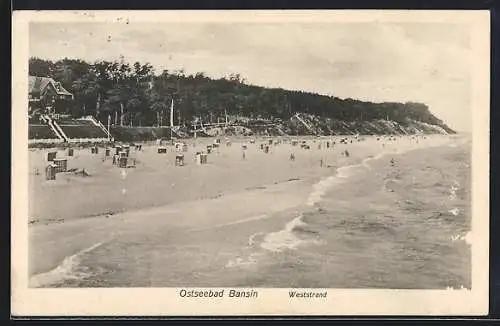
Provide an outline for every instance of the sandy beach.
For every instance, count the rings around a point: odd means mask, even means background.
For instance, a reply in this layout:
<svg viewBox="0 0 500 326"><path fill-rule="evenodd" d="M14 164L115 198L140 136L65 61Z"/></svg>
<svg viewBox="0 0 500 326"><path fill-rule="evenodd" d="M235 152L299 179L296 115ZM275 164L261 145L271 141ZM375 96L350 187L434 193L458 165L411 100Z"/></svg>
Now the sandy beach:
<svg viewBox="0 0 500 326"><path fill-rule="evenodd" d="M149 143L143 146L142 151L131 150L130 156L137 159L136 168L121 169L112 164L112 157L105 157L104 148L100 149L99 154L92 154L89 148L75 150L73 157L68 157L68 169L84 169L91 176L87 177L75 176L70 173L57 175L56 181L46 182L44 173L47 152L54 151L49 149L30 151L30 202L30 220L42 223L68 221L76 218L108 214L176 203L183 201L198 200L243 191L296 179L311 183L322 177L333 174L335 168L354 163L371 155L377 155L384 150L381 142L377 142L375 138L347 144L338 144L341 137L337 137L334 148L327 149L325 144L327 140L321 139L322 149L318 150L319 139L309 139L310 150L301 149L300 146L293 147L288 143L270 147L270 154L264 154L259 145L268 139L258 139L255 144L250 144L250 139L242 140L233 139L230 147L225 146L223 138L220 148L208 156L208 164L199 166L195 163L195 152L206 151L206 145L213 143L214 139L200 139L196 141L187 141L189 151L185 154L185 164L182 168L174 166L176 151L171 145L166 155L157 154L157 145ZM385 144L387 151L419 144L399 141ZM242 158L242 143L248 146L245 159ZM66 151L58 150L57 157L66 157ZM341 155L346 148L351 155L347 157ZM289 161L290 152L295 154L295 161ZM35 175L34 171L38 171L40 175Z"/></svg>
<svg viewBox="0 0 500 326"><path fill-rule="evenodd" d="M390 159L411 151L443 146L453 143L463 143L459 136L447 136L405 137L390 140L366 137L360 142L349 136L348 144L339 144L341 137L315 138L283 138L281 144L270 146L270 152L266 154L259 147L266 139L257 139L253 145L249 139L232 139L232 146L226 146L223 138L219 149L208 155L207 165L196 165L194 153L205 149L214 139L188 140L184 166L174 166L176 152L171 146L166 154L158 154L156 144L144 144L141 152L131 149L131 156L138 160L135 168L121 169L114 165L101 147L99 154L91 154L89 149L76 149L74 157L68 158L68 168L85 169L90 176L85 177L64 173L58 174L55 181L45 181L44 171L46 150L30 150L30 171L38 170L40 175L30 174L30 225L29 272L31 286L138 286L225 285L223 270L234 267L251 266L259 253L244 254L248 249L256 244L272 253L284 253L283 249L294 249L301 241L288 231L299 228L305 222L292 218L318 204L339 179L347 178L359 186L364 181L356 177L356 168L377 164L386 167L390 165ZM256 280L259 274L247 269L245 273L229 279L231 286L264 284L277 287L269 277L265 280ZM310 147L309 151L290 144L289 139L306 140ZM344 198L338 205L357 205L356 198ZM287 285L301 285L300 276ZM244 159L242 155L242 144L248 145ZM289 159L291 152L296 156L294 162ZM326 141L336 144L327 149ZM311 286L322 285L318 277L318 284L301 284ZM57 156L62 158L65 154L61 149ZM341 154L349 150L349 158ZM280 278L280 282L286 282L286 278ZM300 265L294 273L302 270Z"/></svg>

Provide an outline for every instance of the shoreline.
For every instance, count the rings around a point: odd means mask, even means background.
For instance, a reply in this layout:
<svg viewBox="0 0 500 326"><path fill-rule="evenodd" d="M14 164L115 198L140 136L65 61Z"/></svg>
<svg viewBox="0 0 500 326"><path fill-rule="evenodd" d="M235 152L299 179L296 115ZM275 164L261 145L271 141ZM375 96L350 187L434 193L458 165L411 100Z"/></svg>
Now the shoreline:
<svg viewBox="0 0 500 326"><path fill-rule="evenodd" d="M179 138L172 141L186 142L190 143L195 142L205 143L217 138L234 140L238 141L251 139L262 140L271 138L276 139L322 139L345 138L349 138L354 136L354 134L319 135L321 136L304 134L306 135L284 135L270 136L262 134L250 135L222 135L210 136L206 136ZM115 144L120 144L135 143L145 145L155 145L157 140L125 140L123 141L114 139L116 140L93 142L50 142L28 143L28 147L29 151L42 150L77 148L89 148L94 146L103 147ZM359 134L359 137L369 138L380 137L406 137L413 136L417 137L422 136L434 137L439 136L460 136L468 133L458 132L453 134L451 133L447 134L433 133L425 134L421 135L415 134ZM165 142L170 142L171 140L164 139Z"/></svg>
<svg viewBox="0 0 500 326"><path fill-rule="evenodd" d="M120 169L114 166L108 161L102 161L85 151L77 152L74 158L69 158L68 165L79 166L90 172L91 177L84 178L65 173L61 174L56 181L48 182L42 180L42 176L30 176L30 216L28 220L30 227L41 224L66 223L71 220L113 216L122 213L169 205L182 202L189 202L218 197L287 182L294 179L306 180L312 184L335 174L337 169L351 164L362 164L363 160L372 158L390 151L391 147L378 149L361 142L347 145L340 145L334 150L313 150L306 151L284 145L278 146L269 154L264 154L255 148L249 148L246 160L241 160L237 142L233 147L224 148L209 157L209 164L205 166L197 166L189 161L185 167L168 167L173 163L175 152L170 152L164 156L152 153L154 146L146 147L146 151L136 153L137 159L143 164L135 169ZM298 159L294 162L290 162L287 157L290 151L294 152ZM354 151L349 158L340 155L345 148ZM198 150L204 145L199 143L190 148L190 152ZM38 162L31 162L33 166L44 164L38 156ZM423 146L410 146L413 151ZM324 167L319 167L319 161L324 162ZM400 144L390 144L396 148ZM32 200L38 196L38 200Z"/></svg>
<svg viewBox="0 0 500 326"><path fill-rule="evenodd" d="M82 220L106 218L112 218L121 214L133 214L148 213L149 211L153 211L165 209L170 206L174 206L180 204L195 202L200 202L226 197L230 195L243 195L254 191L265 190L273 187L273 186L286 184L292 182L300 181L309 184L313 184L315 180L304 180L300 178L289 178L291 179L278 181L261 185L262 186L249 187L240 190L234 193L223 193L195 198L189 200L157 206L149 206L132 210L119 210L89 215L83 215L67 221L63 219L47 219L42 221L37 219L29 220L28 225L29 228L45 225L59 224L75 222Z"/></svg>
<svg viewBox="0 0 500 326"><path fill-rule="evenodd" d="M184 236L190 238L199 234L205 237L208 233L228 232L233 228L251 228L257 224L263 225L270 236L279 236L297 220L297 212L304 209L308 210L315 207L315 203L308 204L315 190L315 186L328 179L339 179L339 170L343 168L349 169L354 166L364 166L367 161L379 160L392 153L397 156L430 148L426 146L397 153L390 151L380 152L374 155L367 155L347 164L337 167L334 172L331 168L328 175L309 179L298 179L269 183L265 186L249 187L243 190L202 199L197 199L165 205L123 212L111 215L103 214L91 217L74 219L63 223L40 223L32 225L29 229L30 245L35 245L30 251L30 277L39 278L47 277L46 273L56 273L58 268L69 259L90 248L105 246L116 237L140 236L155 237L160 232L175 242ZM324 189L320 189L323 195L337 188L327 183ZM54 250L53 244L61 241L69 245ZM270 239L269 248L274 248ZM321 201L321 195L316 201Z"/></svg>

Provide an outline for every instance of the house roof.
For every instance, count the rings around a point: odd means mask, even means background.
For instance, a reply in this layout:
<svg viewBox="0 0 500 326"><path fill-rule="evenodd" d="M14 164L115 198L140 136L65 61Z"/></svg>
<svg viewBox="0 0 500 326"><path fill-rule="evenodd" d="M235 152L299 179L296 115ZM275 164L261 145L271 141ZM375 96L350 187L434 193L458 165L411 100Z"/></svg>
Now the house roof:
<svg viewBox="0 0 500 326"><path fill-rule="evenodd" d="M52 85L56 91L57 95L63 95L72 96L72 93L71 93L65 89L64 88L60 83L55 81L54 79L47 77L29 76L29 93L41 93L48 85Z"/></svg>

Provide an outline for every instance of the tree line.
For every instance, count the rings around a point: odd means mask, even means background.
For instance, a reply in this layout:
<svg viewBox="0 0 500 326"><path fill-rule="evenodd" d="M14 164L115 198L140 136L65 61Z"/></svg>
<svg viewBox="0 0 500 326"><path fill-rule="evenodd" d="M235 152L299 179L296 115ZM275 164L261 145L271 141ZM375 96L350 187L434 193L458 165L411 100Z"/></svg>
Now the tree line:
<svg viewBox="0 0 500 326"><path fill-rule="evenodd" d="M172 101L175 107L174 125L190 125L196 118L206 122L223 121L227 115L233 119L288 119L297 112L313 114L321 117L349 121L391 120L401 123L411 119L442 126L447 128L443 121L434 116L425 104L412 102L402 103L391 102L375 103L324 95L308 92L286 90L279 88L268 88L248 84L239 74L234 74L218 79L209 78L201 72L194 74L186 74L183 70L155 72L152 64L136 62L131 65L122 59L118 61L98 61L91 63L82 60L68 59L53 61L32 57L29 61L29 74L41 77L50 77L59 82L69 91L74 94L74 99L68 102L58 103L58 110L76 117L86 115L93 115L105 124L110 116L113 124L143 126L155 126L168 125L170 121L169 111Z"/></svg>

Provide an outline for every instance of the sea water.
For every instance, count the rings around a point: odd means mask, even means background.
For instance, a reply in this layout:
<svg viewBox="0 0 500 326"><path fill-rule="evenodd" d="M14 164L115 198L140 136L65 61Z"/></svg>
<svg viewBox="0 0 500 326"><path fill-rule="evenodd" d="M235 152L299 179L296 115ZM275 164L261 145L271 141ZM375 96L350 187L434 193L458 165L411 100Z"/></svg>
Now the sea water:
<svg viewBox="0 0 500 326"><path fill-rule="evenodd" d="M471 287L470 245L468 238L471 223L470 142L461 141L442 146L418 150L400 155L381 155L341 169L336 174L317 183L314 187L307 203L309 207L291 220L281 231L270 233L262 237L260 248L268 252L255 259L256 253L251 254L253 265L240 258L242 270L252 266L255 275L251 276L248 286L292 287L435 289Z"/></svg>

